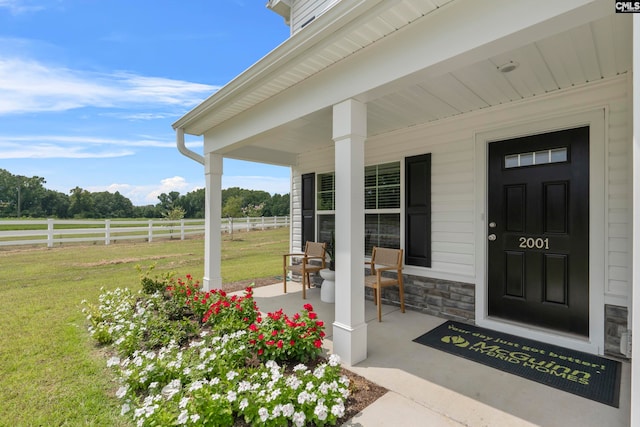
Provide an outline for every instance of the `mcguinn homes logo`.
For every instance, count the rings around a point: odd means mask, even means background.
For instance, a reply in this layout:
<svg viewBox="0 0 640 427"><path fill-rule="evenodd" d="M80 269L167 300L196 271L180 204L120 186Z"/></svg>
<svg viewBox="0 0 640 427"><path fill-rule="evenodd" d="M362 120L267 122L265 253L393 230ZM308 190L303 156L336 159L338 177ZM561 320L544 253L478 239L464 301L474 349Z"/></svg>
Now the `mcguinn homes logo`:
<svg viewBox="0 0 640 427"><path fill-rule="evenodd" d="M475 352L477 356L491 358L526 368L548 375L586 386L589 386L593 375L602 374L607 369L604 365L587 361L557 353L533 347L522 345L503 339L489 336L476 332L469 331L450 325L448 330L453 334L444 336L440 339L443 343L460 348L462 352Z"/></svg>

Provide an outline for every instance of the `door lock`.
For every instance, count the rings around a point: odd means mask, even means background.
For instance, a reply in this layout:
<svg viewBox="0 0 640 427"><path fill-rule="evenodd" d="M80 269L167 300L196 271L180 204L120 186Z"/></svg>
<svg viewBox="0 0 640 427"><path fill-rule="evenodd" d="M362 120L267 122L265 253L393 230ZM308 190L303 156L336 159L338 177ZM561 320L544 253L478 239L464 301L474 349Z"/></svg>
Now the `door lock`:
<svg viewBox="0 0 640 427"><path fill-rule="evenodd" d="M497 237L495 234L491 234L488 236L488 240L490 241L494 241L498 238Z"/></svg>
<svg viewBox="0 0 640 427"><path fill-rule="evenodd" d="M498 225L494 222L490 222L489 224L489 228L494 228Z"/></svg>

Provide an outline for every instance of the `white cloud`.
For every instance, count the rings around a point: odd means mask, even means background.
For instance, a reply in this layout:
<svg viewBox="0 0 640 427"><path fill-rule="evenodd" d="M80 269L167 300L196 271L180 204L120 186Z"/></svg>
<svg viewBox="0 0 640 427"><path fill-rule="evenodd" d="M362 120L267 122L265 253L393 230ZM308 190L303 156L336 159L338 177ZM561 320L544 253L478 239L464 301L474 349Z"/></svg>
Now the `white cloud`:
<svg viewBox="0 0 640 427"><path fill-rule="evenodd" d="M136 139L103 138L90 136L40 135L27 135L23 136L0 136L0 159L43 158L98 158L127 156L137 154L131 147L138 147L175 148L175 142L147 137ZM95 149L101 145L102 149Z"/></svg>
<svg viewBox="0 0 640 427"><path fill-rule="evenodd" d="M55 111L63 111L86 107L129 109L144 106L156 109L162 106L171 106L188 107L195 105L218 88L214 86L164 78L140 76L132 73L118 72L111 74L74 70L68 68L51 66L35 61L15 57L9 58L0 58L0 115L34 112ZM147 114L149 108L144 108Z"/></svg>
<svg viewBox="0 0 640 427"><path fill-rule="evenodd" d="M114 183L106 186L89 186L85 188L91 192L98 192L107 191L113 193L118 192L132 201L134 205L139 206L159 203L158 196L163 193L167 194L173 191L177 191L183 196L188 193L204 187L203 181L198 183L188 182L184 177L178 176L163 179L158 183L154 184L138 185L118 183ZM257 190L266 191L272 194L286 194L290 192L289 179L263 176L227 176L223 175L223 188L238 187L251 190Z"/></svg>
<svg viewBox="0 0 640 427"><path fill-rule="evenodd" d="M41 5L33 5L29 2L22 0L0 0L0 8L8 9L11 13L16 14L35 11L43 10L45 8Z"/></svg>
<svg viewBox="0 0 640 427"><path fill-rule="evenodd" d="M0 142L0 159L6 159L67 158L108 158L128 156L135 154L133 150L123 149L88 150L88 147L78 146L66 146L42 143L37 143L28 145L11 143L4 143Z"/></svg>
<svg viewBox="0 0 640 427"><path fill-rule="evenodd" d="M163 193L167 194L173 191L177 191L182 195L204 187L203 183L189 183L185 178L178 176L162 179L159 183L143 185L121 184L116 183L105 186L98 186L86 187L89 192L98 192L107 191L113 193L118 192L132 201L133 204L139 206L159 203L158 196Z"/></svg>

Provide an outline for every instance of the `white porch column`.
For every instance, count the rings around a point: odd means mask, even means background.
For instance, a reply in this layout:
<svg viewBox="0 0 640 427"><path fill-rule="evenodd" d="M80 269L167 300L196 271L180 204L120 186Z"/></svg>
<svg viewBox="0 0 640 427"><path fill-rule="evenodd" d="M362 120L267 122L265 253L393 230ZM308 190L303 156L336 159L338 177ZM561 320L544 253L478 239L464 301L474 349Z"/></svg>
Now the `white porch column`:
<svg viewBox="0 0 640 427"><path fill-rule="evenodd" d="M203 290L222 289L221 264L221 222L222 212L221 201L223 162L223 156L208 152L205 157L205 241Z"/></svg>
<svg viewBox="0 0 640 427"><path fill-rule="evenodd" d="M632 82L633 90L633 103L632 107L633 127L633 163L632 167L633 173L633 201L632 205L633 215L632 254L632 289L631 312L631 329L634 335L640 338L640 16L634 13L633 20L633 78ZM640 426L640 345L634 345L632 349L631 368L631 426Z"/></svg>
<svg viewBox="0 0 640 427"><path fill-rule="evenodd" d="M348 100L333 106L333 138L335 142L335 216L336 272L335 321L333 325L333 349L346 365L353 365L367 358L367 328L364 315L364 146L366 135L366 105L354 100Z"/></svg>

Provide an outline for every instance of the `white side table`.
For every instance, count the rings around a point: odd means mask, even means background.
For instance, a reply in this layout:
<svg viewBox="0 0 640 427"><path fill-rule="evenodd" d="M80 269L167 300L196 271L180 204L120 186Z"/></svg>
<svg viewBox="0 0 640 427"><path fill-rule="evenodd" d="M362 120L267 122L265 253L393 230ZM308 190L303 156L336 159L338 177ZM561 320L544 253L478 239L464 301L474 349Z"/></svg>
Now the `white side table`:
<svg viewBox="0 0 640 427"><path fill-rule="evenodd" d="M321 301L328 303L335 303L335 271L326 268L319 271L322 278L324 279L321 288Z"/></svg>

